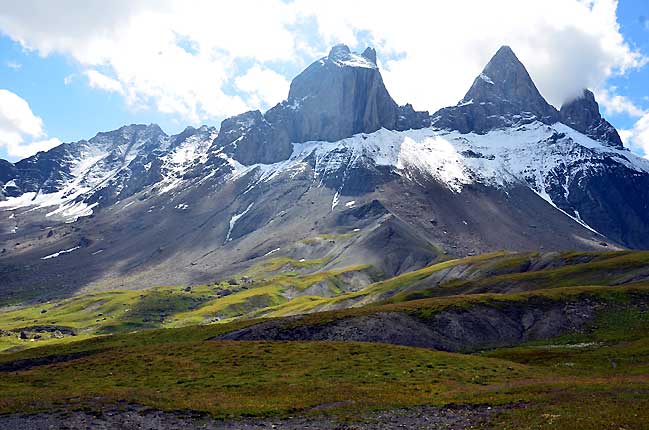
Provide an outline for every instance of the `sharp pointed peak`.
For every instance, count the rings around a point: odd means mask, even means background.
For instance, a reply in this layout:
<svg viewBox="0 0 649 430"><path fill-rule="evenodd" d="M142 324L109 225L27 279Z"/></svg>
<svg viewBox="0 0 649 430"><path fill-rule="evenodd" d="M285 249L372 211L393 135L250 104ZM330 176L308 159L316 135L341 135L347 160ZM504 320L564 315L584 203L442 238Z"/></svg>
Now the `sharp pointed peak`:
<svg viewBox="0 0 649 430"><path fill-rule="evenodd" d="M606 145L619 149L623 149L623 143L616 129L607 121L602 117L594 93L588 89L583 89L577 96L570 99L561 106L560 113L560 119L562 123Z"/></svg>
<svg viewBox="0 0 649 430"><path fill-rule="evenodd" d="M578 105L582 107L587 107L592 110L592 109L599 110L599 106L596 100L594 93L590 90L585 87L574 95L566 100L561 106L561 110L569 109L573 106Z"/></svg>
<svg viewBox="0 0 649 430"><path fill-rule="evenodd" d="M331 48L327 57L323 58L320 62L324 64L328 62L342 67L343 66L365 68L377 68L376 59L376 51L370 47L366 48L361 54L354 52L352 52L348 46L344 44L337 44Z"/></svg>
<svg viewBox="0 0 649 430"><path fill-rule="evenodd" d="M372 62L372 63L376 65L377 63L377 55L376 50L372 47L367 47L363 52L361 55L365 58Z"/></svg>
<svg viewBox="0 0 649 430"><path fill-rule="evenodd" d="M343 44L336 44L331 48L329 53L328 56L329 59L334 60L338 58L344 58L348 57L351 53L350 49L347 45Z"/></svg>
<svg viewBox="0 0 649 430"><path fill-rule="evenodd" d="M496 52L494 56L494 57L499 56L506 56L515 57L517 58L512 48L508 45L502 45Z"/></svg>

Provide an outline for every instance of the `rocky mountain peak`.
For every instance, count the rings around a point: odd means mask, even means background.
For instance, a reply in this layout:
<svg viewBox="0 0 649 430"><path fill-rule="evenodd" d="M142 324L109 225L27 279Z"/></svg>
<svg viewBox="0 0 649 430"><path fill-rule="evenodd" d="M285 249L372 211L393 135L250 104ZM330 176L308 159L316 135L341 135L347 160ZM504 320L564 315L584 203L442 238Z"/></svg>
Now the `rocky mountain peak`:
<svg viewBox="0 0 649 430"><path fill-rule="evenodd" d="M580 96L566 103L561 107L560 114L560 118L561 122L582 133L608 146L623 149L623 144L621 139L615 128L601 116L598 103L596 102L594 94L589 89L584 89Z"/></svg>
<svg viewBox="0 0 649 430"><path fill-rule="evenodd" d="M506 108L514 113L530 112L540 119L549 119L556 120L556 110L546 102L539 92L525 67L519 60L509 46L503 46L496 53L478 76L462 101L467 102L472 100L476 102L501 103L508 105ZM515 112L516 108L520 112Z"/></svg>
<svg viewBox="0 0 649 430"><path fill-rule="evenodd" d="M464 97L457 106L442 109L434 115L434 122L437 127L459 130L464 133L473 132L482 134L494 129L513 126L538 121L550 124L558 121L558 112L542 97L525 67L516 56L511 48L503 45L495 54L474 81L471 87Z"/></svg>
<svg viewBox="0 0 649 430"><path fill-rule="evenodd" d="M392 98L386 88L376 63L376 51L372 48L365 49L362 54L354 53L345 45L336 45L330 50L329 54L310 65L292 81L287 99L262 115L259 111L248 112L223 121L219 135L214 143L214 151L224 150L242 164L271 163L284 160L290 156L293 144L309 141L336 141L361 133L371 133L383 128L397 130L426 127L430 124L428 112L416 112L410 105L399 107Z"/></svg>
<svg viewBox="0 0 649 430"><path fill-rule="evenodd" d="M377 54L375 49L371 47L367 47L365 51L361 54L362 56L376 65L377 63Z"/></svg>
<svg viewBox="0 0 649 430"><path fill-rule="evenodd" d="M369 68L377 68L376 63L376 52L373 48L369 47L361 54L353 53L347 45L340 44L333 47L326 58L320 61L324 63L330 62L338 66Z"/></svg>
<svg viewBox="0 0 649 430"><path fill-rule="evenodd" d="M123 126L116 130L105 132L100 132L88 141L92 145L107 150L123 146L129 147L145 145L149 150L160 146L168 137L166 133L156 124L131 124Z"/></svg>

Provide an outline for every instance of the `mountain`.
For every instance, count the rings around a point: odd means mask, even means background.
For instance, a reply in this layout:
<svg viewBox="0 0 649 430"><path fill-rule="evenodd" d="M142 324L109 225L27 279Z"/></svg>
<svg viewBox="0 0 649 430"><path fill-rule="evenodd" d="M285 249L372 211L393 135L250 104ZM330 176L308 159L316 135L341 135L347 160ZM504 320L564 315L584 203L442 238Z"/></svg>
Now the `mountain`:
<svg viewBox="0 0 649 430"><path fill-rule="evenodd" d="M537 89L525 67L518 59L509 46L503 46L497 52L474 81L471 87L464 97L457 106L442 109L434 115L433 123L437 126L466 133L472 132L483 134L491 130L506 127L511 127L536 121L550 125L556 123L559 119L559 114L556 109L546 102Z"/></svg>
<svg viewBox="0 0 649 430"><path fill-rule="evenodd" d="M623 149L623 143L616 129L607 121L603 119L599 111L599 106L595 100L594 94L590 91L584 88L582 95L562 106L560 112L560 118L561 122L599 142L603 143L618 149Z"/></svg>
<svg viewBox="0 0 649 430"><path fill-rule="evenodd" d="M359 288L375 280L414 271L437 261L504 249L513 251L602 250L649 247L649 162L624 149L615 130L602 116L590 91L557 110L544 100L521 62L509 47L500 48L459 103L430 115L396 103L384 85L373 48L357 54L340 44L293 79L287 99L264 113L252 111L224 120L219 130L205 126L168 137L157 125L131 125L78 142L67 143L15 163L0 163L0 180L4 201L0 201L0 295L6 302L65 296L80 291L210 283L238 274L280 269L290 261L303 273L354 268L345 288Z"/></svg>

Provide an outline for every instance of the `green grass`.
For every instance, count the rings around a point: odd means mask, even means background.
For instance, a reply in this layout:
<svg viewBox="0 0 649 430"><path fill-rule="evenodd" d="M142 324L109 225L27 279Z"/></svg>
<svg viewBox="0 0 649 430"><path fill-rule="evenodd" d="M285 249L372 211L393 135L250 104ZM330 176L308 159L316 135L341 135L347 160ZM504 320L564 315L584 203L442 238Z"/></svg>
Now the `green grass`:
<svg viewBox="0 0 649 430"><path fill-rule="evenodd" d="M12 362L81 353L88 354L66 361L9 372L0 372L0 413L78 407L92 410L123 400L166 410L188 409L205 412L217 417L313 414L315 406L338 405L328 412L349 417L370 410L419 405L484 404L506 408L495 418L493 429L640 429L649 419L649 315L646 307L649 284L618 287L577 287L501 295L493 294L434 298L304 316L300 324L315 324L370 312L406 312L425 318L450 307L497 306L543 300L567 302L585 300L610 303L585 330L556 338L469 355L447 353L416 348L373 344L330 342L235 342L207 340L224 333L256 322L240 320L225 324L153 330L98 337L77 342L39 347L0 356L0 367ZM301 303L313 299L302 296Z"/></svg>
<svg viewBox="0 0 649 430"><path fill-rule="evenodd" d="M371 271L370 266L354 266L342 269L301 274L281 270L264 279L245 278L236 285L231 285L226 282L187 289L183 287L163 287L137 291L114 291L86 294L55 302L26 306L0 313L0 329L14 332L9 336L0 336L0 351L11 350L74 340L67 337L62 339L53 338L51 334L42 334L42 338L35 341L18 339L20 329L29 329L36 326L54 326L72 329L82 338L99 335L165 327L180 327L190 325L227 322L237 318L253 318L261 315L263 310L274 309L284 304L289 304L279 315L303 312L299 304L305 301L300 295L313 285L322 283L325 295L332 296L342 294L346 288L343 275L353 272ZM263 271L273 268L286 267L287 262L305 267L314 264L313 260L301 262L279 258L265 261ZM228 289L231 295L218 296ZM297 297L289 300L289 292Z"/></svg>
<svg viewBox="0 0 649 430"><path fill-rule="evenodd" d="M512 364L501 360L387 345L325 342L209 342L184 342L124 347L102 351L71 361L3 374L0 383L0 412L22 411L78 404L91 404L99 397L101 403L113 403L120 400L139 403L166 410L187 409L207 412L215 416L289 414L322 405L344 402L356 409L382 408L426 403L445 404L453 399L457 391L470 392L478 385L486 385L531 376L526 366Z"/></svg>
<svg viewBox="0 0 649 430"><path fill-rule="evenodd" d="M436 285L419 285L415 291L409 290L395 295L388 300L395 302L414 300L429 297L464 294L500 293L580 286L585 285L605 285L626 284L636 274L641 279L647 279L647 267L649 267L649 251L625 251L600 253L576 252L558 254L552 262L556 267L539 270L528 270L521 272L517 269L525 267L525 263L534 261L538 254L512 254L483 260L471 268L474 272L481 272L477 279L452 279Z"/></svg>
<svg viewBox="0 0 649 430"><path fill-rule="evenodd" d="M636 278L643 279L649 265L649 252L615 252L595 253L575 252L556 254L546 261L543 271L529 269L543 257L536 253L514 254L503 251L466 258L446 261L392 278L375 282L358 291L351 291L345 277L354 272L362 273L375 280L377 276L369 265L326 271L318 270L328 259L299 261L286 257L266 258L252 268L235 277L238 285L231 285L227 282L196 287L188 291L181 287L156 288L140 291L115 291L86 294L53 303L28 306L0 313L0 330L15 330L14 336L0 336L0 350L12 350L59 342L69 342L71 339L54 339L46 334L36 342L18 340L18 329L41 325L72 327L81 337L146 329L227 322L237 319L286 316L327 311L335 313L319 313L320 320L327 315L345 314L347 308L365 309L358 312L369 312L363 307L411 302L426 298L553 289L574 288L584 285L607 285L627 282ZM443 275L455 268L468 279L446 280L440 284ZM230 295L219 296L227 289ZM485 295L478 300L487 300Z"/></svg>

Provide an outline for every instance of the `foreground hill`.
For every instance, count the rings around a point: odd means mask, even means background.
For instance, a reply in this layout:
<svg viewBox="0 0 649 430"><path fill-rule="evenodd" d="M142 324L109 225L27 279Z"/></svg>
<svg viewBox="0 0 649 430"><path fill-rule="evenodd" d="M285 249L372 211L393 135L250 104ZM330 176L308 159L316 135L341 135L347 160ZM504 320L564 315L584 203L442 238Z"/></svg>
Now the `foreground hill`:
<svg viewBox="0 0 649 430"><path fill-rule="evenodd" d="M640 429L647 422L649 355L649 285L615 287L574 287L515 294L456 296L320 314L253 325L252 321L115 335L30 349L0 356L0 424L4 428L44 428L51 425L135 428L169 428L203 426L207 428L339 428L344 423L358 429L383 428L389 420L407 428L433 428L602 429L619 428ZM394 345L348 342L363 330L357 319L389 315L411 318L465 342L468 334L473 336L472 350L497 346L489 341L489 334L497 331L501 340L515 348L497 348L470 355ZM343 321L348 327L337 334L338 342L230 341L222 339L265 324L281 325L285 333L320 333ZM502 336L501 327L510 328L529 325L529 335L514 337ZM469 313L473 319L458 318L451 327L440 325L439 315ZM400 336L362 340L397 343L407 338L409 326L399 326ZM509 319L492 318L485 309L507 313ZM516 321L514 309L520 309L524 319ZM541 327L529 315L546 319ZM417 331L426 340L429 333ZM482 328L478 335L469 329ZM569 320L556 319L569 314Z"/></svg>
<svg viewBox="0 0 649 430"><path fill-rule="evenodd" d="M391 336L401 338L398 344L425 346L448 350L471 350L475 339L482 339L486 346L516 344L529 336L523 332L534 326L543 330L543 337L559 333L564 325L573 326L589 322L593 307L587 305L576 321L561 304L527 302L500 309L498 304L488 307L476 315L447 315L443 327L452 324L468 333L455 340L426 340L425 334L435 337L428 326L381 311L415 300L441 298L434 303L453 303L458 296L470 301L470 296L478 294L477 303L504 293L528 293L586 286L612 286L639 285L649 281L649 251L622 252L513 253L501 252L446 261L385 280L369 266L358 266L340 270L316 270L327 263L320 261L298 261L269 256L260 265L217 283L192 287L162 287L137 291L119 290L86 293L67 299L7 309L0 313L0 349L16 350L46 344L66 342L102 335L156 328L248 321L263 318L292 317L286 321L321 321L328 315L359 316L359 320L345 318L343 327L334 326L323 333L284 333L282 319L252 327L243 332L227 335L239 339L346 339L388 341ZM378 317L367 318L368 312L374 312ZM316 316L291 317L309 313ZM476 326L487 323L486 329Z"/></svg>

